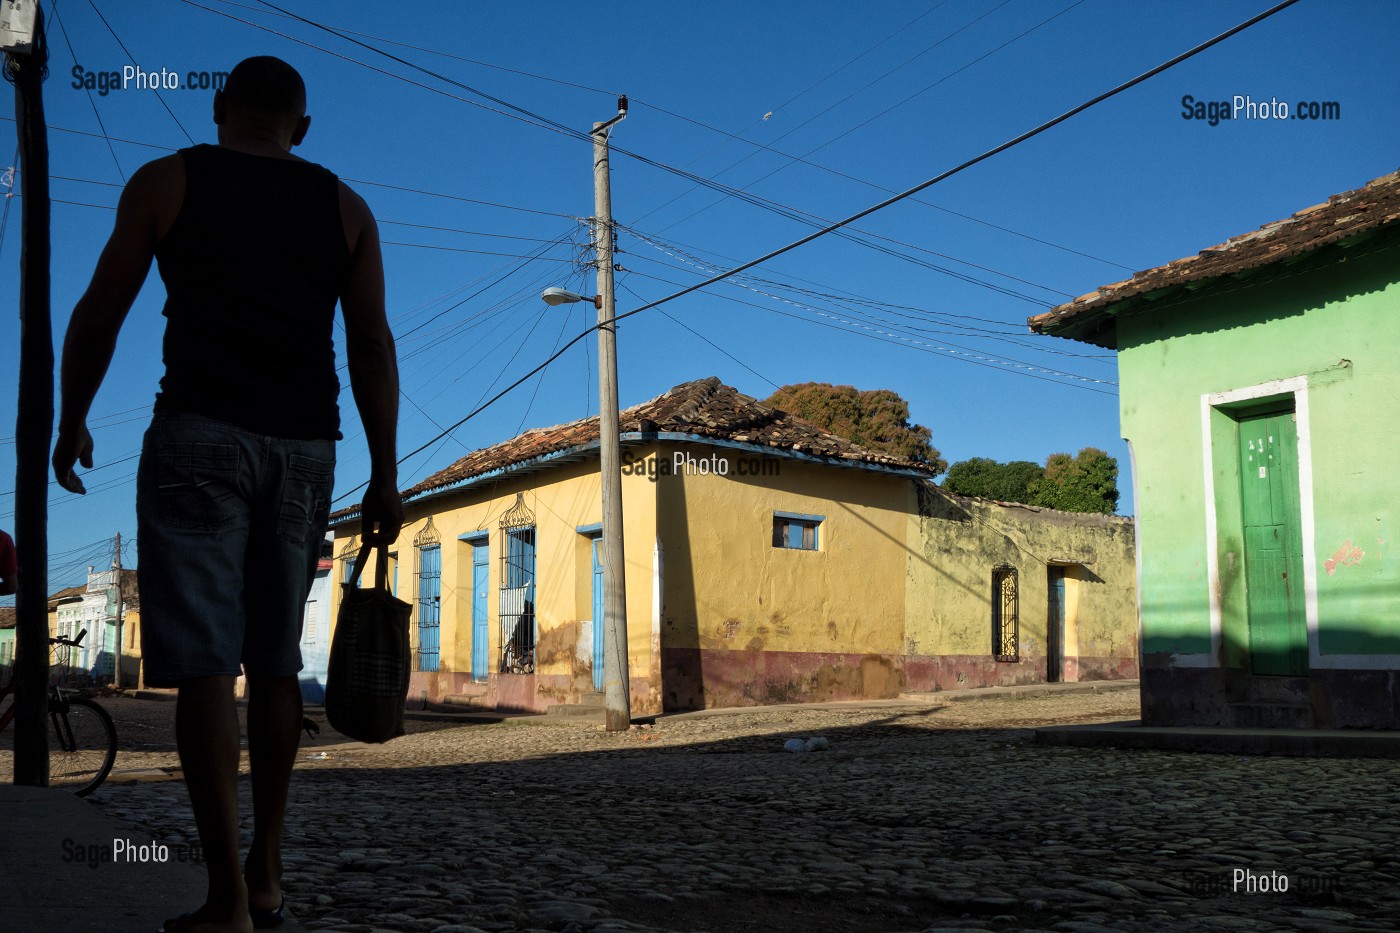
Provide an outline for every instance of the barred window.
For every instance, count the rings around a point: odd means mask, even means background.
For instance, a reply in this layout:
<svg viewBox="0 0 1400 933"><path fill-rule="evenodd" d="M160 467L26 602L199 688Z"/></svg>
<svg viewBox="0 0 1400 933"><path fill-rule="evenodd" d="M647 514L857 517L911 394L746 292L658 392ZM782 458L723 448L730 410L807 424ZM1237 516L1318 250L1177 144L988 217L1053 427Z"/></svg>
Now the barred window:
<svg viewBox="0 0 1400 933"><path fill-rule="evenodd" d="M435 671L439 669L440 659L441 585L441 557L440 538L430 515L424 527L415 537L414 543L417 566L417 596L418 612L417 639L418 671Z"/></svg>
<svg viewBox="0 0 1400 933"><path fill-rule="evenodd" d="M992 571L992 601L993 653L997 662L1019 662L1019 626L1017 576L1015 568L1003 564Z"/></svg>

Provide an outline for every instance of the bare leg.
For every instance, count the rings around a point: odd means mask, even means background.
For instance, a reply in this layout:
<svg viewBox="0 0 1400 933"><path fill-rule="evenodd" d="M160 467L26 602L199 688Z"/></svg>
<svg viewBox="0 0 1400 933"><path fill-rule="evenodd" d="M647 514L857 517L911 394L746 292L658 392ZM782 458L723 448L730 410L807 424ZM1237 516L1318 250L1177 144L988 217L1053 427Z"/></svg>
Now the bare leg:
<svg viewBox="0 0 1400 933"><path fill-rule="evenodd" d="M303 712L299 680L294 676L249 679L248 731L254 810L254 835L245 867L249 902L254 908L276 910L282 902L280 882L282 871L281 846L290 780L299 743Z"/></svg>
<svg viewBox="0 0 1400 933"><path fill-rule="evenodd" d="M205 905L198 910L186 927L192 931L251 931L247 892L239 867L239 848L237 802L237 780L239 760L239 723L233 695L234 676L211 676L187 682L179 688L176 715L176 741L208 874L208 892Z"/></svg>

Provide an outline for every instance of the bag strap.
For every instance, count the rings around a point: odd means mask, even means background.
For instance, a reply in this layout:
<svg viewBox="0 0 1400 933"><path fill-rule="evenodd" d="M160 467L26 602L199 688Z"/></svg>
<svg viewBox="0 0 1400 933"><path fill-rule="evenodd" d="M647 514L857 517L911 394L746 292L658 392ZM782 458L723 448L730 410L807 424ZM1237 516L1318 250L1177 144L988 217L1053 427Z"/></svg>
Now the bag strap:
<svg viewBox="0 0 1400 933"><path fill-rule="evenodd" d="M372 550L376 553L376 566L374 588L387 591L388 543L364 544L358 553L347 585L353 587L358 586L361 575L368 557Z"/></svg>

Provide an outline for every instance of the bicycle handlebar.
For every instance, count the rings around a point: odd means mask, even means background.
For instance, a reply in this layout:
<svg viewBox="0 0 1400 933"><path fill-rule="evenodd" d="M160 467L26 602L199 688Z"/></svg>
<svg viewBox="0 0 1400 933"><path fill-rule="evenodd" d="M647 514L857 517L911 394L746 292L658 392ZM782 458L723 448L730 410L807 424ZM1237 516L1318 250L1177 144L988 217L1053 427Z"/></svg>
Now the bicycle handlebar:
<svg viewBox="0 0 1400 933"><path fill-rule="evenodd" d="M87 629L83 629L72 639L65 639L61 637L52 637L48 639L50 644L72 647L81 647L81 643L87 632Z"/></svg>

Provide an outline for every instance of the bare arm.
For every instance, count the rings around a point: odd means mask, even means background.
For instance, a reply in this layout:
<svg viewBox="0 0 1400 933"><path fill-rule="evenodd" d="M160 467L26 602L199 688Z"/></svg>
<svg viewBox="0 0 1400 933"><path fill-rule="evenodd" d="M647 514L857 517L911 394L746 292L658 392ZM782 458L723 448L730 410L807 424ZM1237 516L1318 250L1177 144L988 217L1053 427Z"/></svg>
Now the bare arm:
<svg viewBox="0 0 1400 933"><path fill-rule="evenodd" d="M145 280L154 255L163 207L169 204L171 197L183 195L183 169L178 156L148 164L132 176L119 201L114 229L100 257L90 284L71 315L62 351L59 433L52 460L57 482L70 492L85 493L85 488L73 469L76 461L91 469L93 444L85 422L91 406L112 359L121 326ZM172 189L174 170L179 172L178 188Z"/></svg>
<svg viewBox="0 0 1400 933"><path fill-rule="evenodd" d="M11 595L17 592L17 577L18 573L17 556L13 542L6 533L0 531L0 595Z"/></svg>
<svg viewBox="0 0 1400 933"><path fill-rule="evenodd" d="M399 383L395 349L385 310L384 278L379 238L374 218L366 203L341 183L341 208L351 254L351 269L340 301L346 330L346 352L352 391L365 431L371 459L371 477L362 504L362 535L367 544L396 540L403 521L402 503L397 490L396 437L398 414Z"/></svg>

